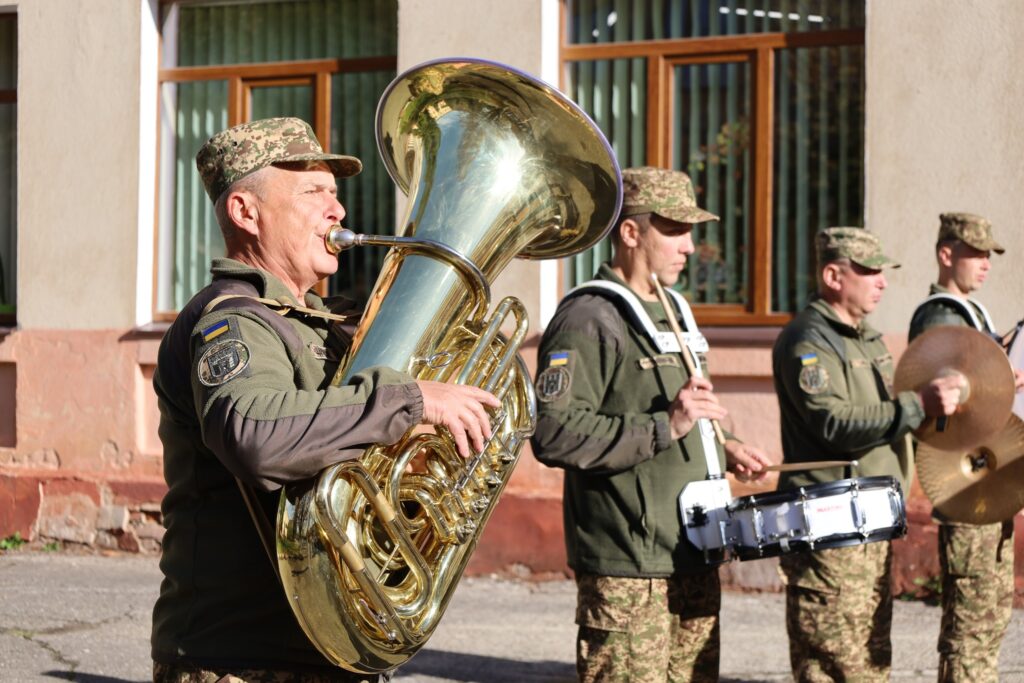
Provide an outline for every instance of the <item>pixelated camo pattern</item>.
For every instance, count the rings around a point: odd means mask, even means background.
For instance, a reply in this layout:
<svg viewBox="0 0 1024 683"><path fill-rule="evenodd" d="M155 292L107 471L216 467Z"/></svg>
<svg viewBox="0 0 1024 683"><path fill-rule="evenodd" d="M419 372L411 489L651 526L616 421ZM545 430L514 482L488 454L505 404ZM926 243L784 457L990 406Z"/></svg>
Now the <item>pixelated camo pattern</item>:
<svg viewBox="0 0 1024 683"><path fill-rule="evenodd" d="M1003 247L994 240L991 222L981 216L968 213L951 212L940 214L940 225L938 241L958 239L979 250L988 251L1004 252Z"/></svg>
<svg viewBox="0 0 1024 683"><path fill-rule="evenodd" d="M998 679L998 658L1001 644L1011 617L1014 587L1013 522L977 526L941 524L939 528L939 550L942 581L942 620L938 647L940 656L939 683L996 683Z"/></svg>
<svg viewBox="0 0 1024 683"><path fill-rule="evenodd" d="M790 648L790 662L796 683L820 683L844 680L862 682L889 681L892 654L890 636L892 617L892 597L890 584L891 552L890 542L877 542L843 548L789 554L780 557L780 572L787 587L786 617Z"/></svg>
<svg viewBox="0 0 1024 683"><path fill-rule="evenodd" d="M361 162L353 157L325 154L310 125L298 118L284 117L257 120L239 125L215 135L199 150L196 159L197 167L211 200L215 201L231 184L248 174L277 162L322 160L327 162L338 177L352 176L361 170Z"/></svg>
<svg viewBox="0 0 1024 683"><path fill-rule="evenodd" d="M719 629L720 587L717 571L668 579L612 577L582 574L577 577L578 591L577 623L580 627L577 642L577 671L580 683L659 683L680 681L705 682L717 681L720 655Z"/></svg>
<svg viewBox="0 0 1024 683"><path fill-rule="evenodd" d="M622 215L627 216L653 212L672 220L685 223L694 223L712 220L719 220L717 216L698 207L692 182L688 175L682 172L652 167L625 168L622 173L623 185L623 204Z"/></svg>
<svg viewBox="0 0 1024 683"><path fill-rule="evenodd" d="M879 238L865 228L855 227L830 227L816 234L816 249L819 266L840 259L846 259L865 267L875 269L887 267L900 267L897 263L883 254Z"/></svg>

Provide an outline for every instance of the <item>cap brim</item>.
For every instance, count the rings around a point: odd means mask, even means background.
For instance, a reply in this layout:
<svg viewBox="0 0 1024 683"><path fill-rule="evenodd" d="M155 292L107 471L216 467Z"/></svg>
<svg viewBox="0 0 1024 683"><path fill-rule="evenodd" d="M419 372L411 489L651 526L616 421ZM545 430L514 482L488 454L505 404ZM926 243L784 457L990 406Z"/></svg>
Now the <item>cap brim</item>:
<svg viewBox="0 0 1024 683"><path fill-rule="evenodd" d="M323 154L311 153L307 154L295 155L275 160L273 164L303 161L322 161L327 164L333 174L337 178L346 178L356 175L362 171L362 162L357 158L352 156L331 154Z"/></svg>
<svg viewBox="0 0 1024 683"><path fill-rule="evenodd" d="M879 254L872 257L860 259L849 259L853 262L863 267L878 270L883 270L888 268L895 269L902 267L900 263L883 254Z"/></svg>
<svg viewBox="0 0 1024 683"><path fill-rule="evenodd" d="M976 242L972 242L967 240L961 240L967 245L981 251L991 251L1001 255L1001 254L1005 253L1005 248L993 239L990 238L986 240L980 240Z"/></svg>
<svg viewBox="0 0 1024 683"><path fill-rule="evenodd" d="M681 208L668 211L653 211L665 218L682 223L699 223L719 220L719 216L716 215L697 207L691 207L689 208Z"/></svg>

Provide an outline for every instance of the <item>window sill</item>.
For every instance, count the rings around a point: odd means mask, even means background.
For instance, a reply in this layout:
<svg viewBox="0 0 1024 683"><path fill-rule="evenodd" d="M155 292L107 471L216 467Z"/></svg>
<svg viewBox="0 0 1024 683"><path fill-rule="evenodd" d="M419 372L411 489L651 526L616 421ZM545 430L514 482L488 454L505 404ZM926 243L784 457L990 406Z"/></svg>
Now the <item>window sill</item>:
<svg viewBox="0 0 1024 683"><path fill-rule="evenodd" d="M773 346L782 328L778 326L754 326L750 327L716 326L709 325L700 327L702 332L712 347L750 347L769 348Z"/></svg>

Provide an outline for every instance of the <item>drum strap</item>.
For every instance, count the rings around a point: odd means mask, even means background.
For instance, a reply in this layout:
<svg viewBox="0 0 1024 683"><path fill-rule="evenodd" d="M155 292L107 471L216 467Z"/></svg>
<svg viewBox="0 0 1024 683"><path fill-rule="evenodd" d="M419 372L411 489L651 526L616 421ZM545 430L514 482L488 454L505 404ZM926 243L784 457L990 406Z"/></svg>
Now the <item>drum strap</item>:
<svg viewBox="0 0 1024 683"><path fill-rule="evenodd" d="M684 353L673 333L658 330L635 293L625 286L605 280L591 280L575 287L567 293L566 297L585 292L602 292L611 294L625 304L630 312L633 324L641 331L646 334L660 353ZM671 289L666 289L676 307L683 324L684 331L683 339L693 360L696 376L703 377L702 365L698 354L707 352L709 348L706 338L700 332L688 302L678 293ZM709 478L720 478L722 473L718 458L717 442L712 424L708 419L699 419L698 426Z"/></svg>
<svg viewBox="0 0 1024 683"><path fill-rule="evenodd" d="M984 332L995 334L995 326L986 308L979 302L970 298L963 298L944 293L937 293L929 296L915 309L914 316L920 308L933 301L941 301L952 304L961 311L975 329ZM982 313L983 321L979 319L975 311L975 307Z"/></svg>

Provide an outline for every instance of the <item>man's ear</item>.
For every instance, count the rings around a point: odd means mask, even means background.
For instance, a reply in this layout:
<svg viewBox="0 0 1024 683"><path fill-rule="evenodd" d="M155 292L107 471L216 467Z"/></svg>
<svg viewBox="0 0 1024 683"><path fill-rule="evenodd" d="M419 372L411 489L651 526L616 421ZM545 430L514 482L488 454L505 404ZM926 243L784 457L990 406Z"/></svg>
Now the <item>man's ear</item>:
<svg viewBox="0 0 1024 683"><path fill-rule="evenodd" d="M252 237L259 237L259 227L258 223L259 213L259 205L255 195L247 191L236 191L230 193L225 201L225 208L227 215L235 226Z"/></svg>
<svg viewBox="0 0 1024 683"><path fill-rule="evenodd" d="M620 224L619 229L621 242L625 247L634 248L638 245L641 229L638 223L634 220L630 218L626 218Z"/></svg>
<svg viewBox="0 0 1024 683"><path fill-rule="evenodd" d="M825 287L830 290L837 291L841 289L842 275L842 269L839 263L827 263L822 270L822 281Z"/></svg>
<svg viewBox="0 0 1024 683"><path fill-rule="evenodd" d="M953 246L948 244L944 244L937 249L936 254L937 260L940 265L946 268L949 268L953 266Z"/></svg>

